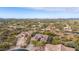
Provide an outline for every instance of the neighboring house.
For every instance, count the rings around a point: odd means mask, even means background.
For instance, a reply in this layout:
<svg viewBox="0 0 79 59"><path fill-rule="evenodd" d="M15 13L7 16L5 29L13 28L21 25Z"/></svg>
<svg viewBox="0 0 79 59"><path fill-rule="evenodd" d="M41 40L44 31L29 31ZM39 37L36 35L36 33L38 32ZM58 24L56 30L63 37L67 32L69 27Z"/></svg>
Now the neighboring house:
<svg viewBox="0 0 79 59"><path fill-rule="evenodd" d="M12 29L16 29L16 26L12 25L8 26L9 30L11 28Z"/></svg>
<svg viewBox="0 0 79 59"><path fill-rule="evenodd" d="M73 48L67 47L61 44L55 45L50 44L46 44L45 49L45 51L75 51L75 49Z"/></svg>
<svg viewBox="0 0 79 59"><path fill-rule="evenodd" d="M54 30L55 30L55 26L51 27L53 26L49 26L44 30L49 31L53 32L51 31Z"/></svg>
<svg viewBox="0 0 79 59"><path fill-rule="evenodd" d="M65 31L68 32L66 31L71 32L72 31L71 27L68 25L67 24L65 28L64 26L64 31Z"/></svg>
<svg viewBox="0 0 79 59"><path fill-rule="evenodd" d="M48 38L48 35L38 34L37 33L34 37L33 36L31 40L35 40L47 42Z"/></svg>
<svg viewBox="0 0 79 59"><path fill-rule="evenodd" d="M51 31L55 30L55 27L53 23L50 23L46 29L44 30L49 31L53 32Z"/></svg>
<svg viewBox="0 0 79 59"><path fill-rule="evenodd" d="M40 31L42 34L45 30L46 29L41 29Z"/></svg>
<svg viewBox="0 0 79 59"><path fill-rule="evenodd" d="M27 32L24 32L20 33L18 36L17 34L16 40L17 38L16 47L25 48L26 47L28 42L30 39L29 39L31 35L31 34Z"/></svg>

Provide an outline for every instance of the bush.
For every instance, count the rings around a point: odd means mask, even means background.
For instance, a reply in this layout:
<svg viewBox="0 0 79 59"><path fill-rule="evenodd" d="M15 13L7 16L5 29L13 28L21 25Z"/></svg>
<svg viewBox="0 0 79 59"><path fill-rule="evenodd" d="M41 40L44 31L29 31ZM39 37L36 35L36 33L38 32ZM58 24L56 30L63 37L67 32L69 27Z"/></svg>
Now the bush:
<svg viewBox="0 0 79 59"><path fill-rule="evenodd" d="M55 36L57 35L54 33L49 32L45 31L47 32L43 32L44 35Z"/></svg>
<svg viewBox="0 0 79 59"><path fill-rule="evenodd" d="M0 50L4 50L9 49L11 45L7 42L2 42L4 43L0 44Z"/></svg>
<svg viewBox="0 0 79 59"><path fill-rule="evenodd" d="M31 42L35 47L37 45L37 41L36 40L32 40Z"/></svg>
<svg viewBox="0 0 79 59"><path fill-rule="evenodd" d="M43 46L47 43L43 41L39 41L33 40L31 41L34 46Z"/></svg>
<svg viewBox="0 0 79 59"><path fill-rule="evenodd" d="M40 32L33 32L31 36L33 37L34 36L38 33Z"/></svg>
<svg viewBox="0 0 79 59"><path fill-rule="evenodd" d="M39 41L37 44L37 46L44 46L46 42L42 41Z"/></svg>
<svg viewBox="0 0 79 59"><path fill-rule="evenodd" d="M52 44L57 45L57 44L61 44L62 42L60 38L56 37L54 37L52 41Z"/></svg>
<svg viewBox="0 0 79 59"><path fill-rule="evenodd" d="M75 40L77 41L73 41L64 43L64 45L70 47L75 48L76 51L79 51L79 40Z"/></svg>
<svg viewBox="0 0 79 59"><path fill-rule="evenodd" d="M79 40L76 40L75 43L75 48L78 52L79 50Z"/></svg>
<svg viewBox="0 0 79 59"><path fill-rule="evenodd" d="M73 41L69 41L71 42L65 42L64 45L70 47L75 48L75 42Z"/></svg>

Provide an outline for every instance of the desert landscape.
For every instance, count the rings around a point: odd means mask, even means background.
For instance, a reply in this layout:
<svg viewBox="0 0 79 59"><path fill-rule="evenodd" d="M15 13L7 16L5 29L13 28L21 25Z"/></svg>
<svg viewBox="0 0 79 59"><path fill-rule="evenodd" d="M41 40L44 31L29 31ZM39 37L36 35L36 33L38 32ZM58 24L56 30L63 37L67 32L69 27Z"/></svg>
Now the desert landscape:
<svg viewBox="0 0 79 59"><path fill-rule="evenodd" d="M0 19L0 50L3 51L20 51L18 50L27 51L78 51L79 49L79 19L73 18L75 19Z"/></svg>
<svg viewBox="0 0 79 59"><path fill-rule="evenodd" d="M0 7L0 51L79 51L79 8L77 7Z"/></svg>

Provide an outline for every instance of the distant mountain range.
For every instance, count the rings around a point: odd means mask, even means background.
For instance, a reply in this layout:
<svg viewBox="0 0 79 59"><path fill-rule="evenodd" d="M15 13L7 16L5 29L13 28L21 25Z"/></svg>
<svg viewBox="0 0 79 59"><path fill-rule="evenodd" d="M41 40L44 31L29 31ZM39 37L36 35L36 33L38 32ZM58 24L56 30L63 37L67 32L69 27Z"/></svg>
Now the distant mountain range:
<svg viewBox="0 0 79 59"><path fill-rule="evenodd" d="M21 19L15 18L0 18L0 20L79 20L79 18L22 18L24 19L20 18Z"/></svg>

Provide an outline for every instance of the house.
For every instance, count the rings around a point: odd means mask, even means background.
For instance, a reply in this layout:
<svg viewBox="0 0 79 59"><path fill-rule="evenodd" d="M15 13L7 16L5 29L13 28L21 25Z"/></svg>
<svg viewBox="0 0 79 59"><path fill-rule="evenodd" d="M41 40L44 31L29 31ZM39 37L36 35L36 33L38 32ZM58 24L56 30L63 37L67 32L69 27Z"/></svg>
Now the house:
<svg viewBox="0 0 79 59"><path fill-rule="evenodd" d="M47 42L48 38L48 35L38 34L37 33L34 37L33 36L31 40L35 40Z"/></svg>
<svg viewBox="0 0 79 59"><path fill-rule="evenodd" d="M68 25L67 24L65 28L64 26L64 31L67 32L71 32L72 30L70 26Z"/></svg>
<svg viewBox="0 0 79 59"><path fill-rule="evenodd" d="M55 30L55 27L53 23L50 23L46 29L44 30L49 31L53 32L51 31Z"/></svg>
<svg viewBox="0 0 79 59"><path fill-rule="evenodd" d="M11 25L9 26L8 27L8 28L15 29L17 28L15 27L17 26Z"/></svg>
<svg viewBox="0 0 79 59"><path fill-rule="evenodd" d="M75 49L73 48L67 47L61 44L55 45L50 44L46 44L45 47L45 51L75 51Z"/></svg>

